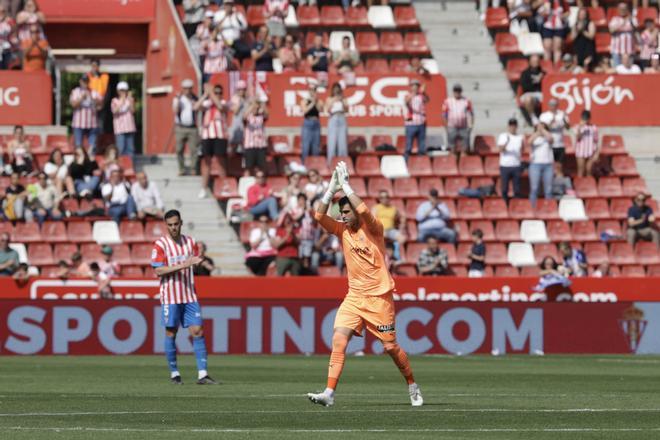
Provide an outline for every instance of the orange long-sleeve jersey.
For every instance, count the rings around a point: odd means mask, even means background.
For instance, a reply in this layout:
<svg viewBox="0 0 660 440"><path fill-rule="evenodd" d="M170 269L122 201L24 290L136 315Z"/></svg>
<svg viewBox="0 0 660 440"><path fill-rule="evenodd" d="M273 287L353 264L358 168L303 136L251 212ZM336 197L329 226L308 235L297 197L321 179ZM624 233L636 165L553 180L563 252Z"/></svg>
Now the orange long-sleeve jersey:
<svg viewBox="0 0 660 440"><path fill-rule="evenodd" d="M348 275L349 293L374 296L381 295L393 290L395 286L394 281L389 272L386 260L386 256L383 225L374 217L365 204L361 203L356 209L360 222L360 227L356 232L352 232L346 224L339 222L324 214L315 213L315 217L324 229L340 238L344 254Z"/></svg>

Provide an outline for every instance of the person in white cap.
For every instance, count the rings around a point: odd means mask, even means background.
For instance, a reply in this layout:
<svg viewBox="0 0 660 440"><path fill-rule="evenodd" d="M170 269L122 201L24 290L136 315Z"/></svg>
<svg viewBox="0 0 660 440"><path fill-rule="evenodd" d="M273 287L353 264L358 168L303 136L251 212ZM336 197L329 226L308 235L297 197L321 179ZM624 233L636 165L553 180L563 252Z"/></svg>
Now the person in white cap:
<svg viewBox="0 0 660 440"><path fill-rule="evenodd" d="M115 143L121 155L134 156L134 150L136 127L134 116L135 106L135 102L132 93L129 89L128 83L124 81L120 81L117 85L117 97L113 98L111 102L111 109L113 116L113 128L115 136Z"/></svg>
<svg viewBox="0 0 660 440"><path fill-rule="evenodd" d="M197 113L193 107L199 98L193 92L194 81L190 79L184 79L181 84L182 91L173 98L173 111L175 119L175 133L176 151L179 171L179 175L186 175L184 156L184 151L187 144L190 162L193 169L197 169L199 137L197 122Z"/></svg>

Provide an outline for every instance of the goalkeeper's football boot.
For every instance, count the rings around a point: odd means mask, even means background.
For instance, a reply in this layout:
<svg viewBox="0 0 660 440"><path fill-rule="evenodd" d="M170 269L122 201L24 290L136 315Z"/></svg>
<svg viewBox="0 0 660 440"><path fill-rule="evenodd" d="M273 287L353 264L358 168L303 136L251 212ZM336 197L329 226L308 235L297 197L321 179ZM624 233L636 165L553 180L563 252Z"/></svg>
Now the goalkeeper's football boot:
<svg viewBox="0 0 660 440"><path fill-rule="evenodd" d="M409 385L409 393L412 407L419 407L423 405L423 398L419 386L415 383Z"/></svg>

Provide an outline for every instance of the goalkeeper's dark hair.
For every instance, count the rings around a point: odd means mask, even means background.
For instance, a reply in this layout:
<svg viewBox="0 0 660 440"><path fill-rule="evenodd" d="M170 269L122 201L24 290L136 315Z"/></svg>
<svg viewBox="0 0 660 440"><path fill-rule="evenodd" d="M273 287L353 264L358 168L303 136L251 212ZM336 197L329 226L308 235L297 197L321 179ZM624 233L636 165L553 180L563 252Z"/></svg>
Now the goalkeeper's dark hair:
<svg viewBox="0 0 660 440"><path fill-rule="evenodd" d="M343 196L345 197L340 198L338 202L339 207L340 209L344 206L348 204L351 208L352 210L353 208L353 207L349 200L348 196Z"/></svg>
<svg viewBox="0 0 660 440"><path fill-rule="evenodd" d="M181 219L181 215L179 211L175 209L171 209L165 213L164 218L165 221L170 218L173 217L178 217L180 221Z"/></svg>

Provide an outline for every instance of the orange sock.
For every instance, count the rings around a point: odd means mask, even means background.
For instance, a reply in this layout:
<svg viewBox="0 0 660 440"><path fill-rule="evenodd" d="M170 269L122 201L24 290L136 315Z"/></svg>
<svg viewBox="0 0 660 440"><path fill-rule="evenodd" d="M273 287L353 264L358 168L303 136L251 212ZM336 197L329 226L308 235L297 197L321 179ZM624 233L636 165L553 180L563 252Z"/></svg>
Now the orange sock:
<svg viewBox="0 0 660 440"><path fill-rule="evenodd" d="M334 390L336 389L338 381L343 369L345 361L345 352L336 352L334 351L331 353L328 371L328 375L327 388Z"/></svg>
<svg viewBox="0 0 660 440"><path fill-rule="evenodd" d="M388 354L390 355L394 362L397 366L409 385L415 382L410 364L407 355L404 350L400 348L399 344L395 344L387 349Z"/></svg>

